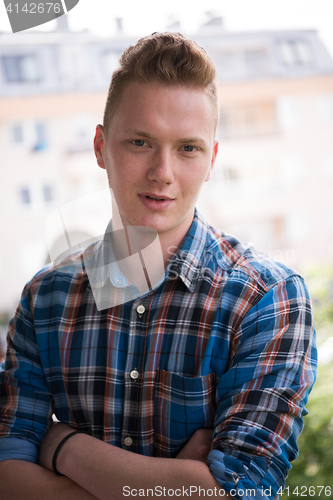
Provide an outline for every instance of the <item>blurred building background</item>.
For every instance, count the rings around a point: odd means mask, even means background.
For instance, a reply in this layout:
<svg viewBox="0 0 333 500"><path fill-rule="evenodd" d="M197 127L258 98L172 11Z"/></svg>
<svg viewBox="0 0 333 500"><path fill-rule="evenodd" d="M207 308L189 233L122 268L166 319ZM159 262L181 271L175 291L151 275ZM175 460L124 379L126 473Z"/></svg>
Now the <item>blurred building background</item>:
<svg viewBox="0 0 333 500"><path fill-rule="evenodd" d="M207 50L217 65L219 81L220 121L218 132L220 151L211 181L205 185L198 207L212 224L233 234L243 241L249 241L272 257L300 270L311 261L331 262L333 254L333 60L314 30L247 32L226 32L222 17L213 17L191 37ZM0 33L0 133L1 167L0 197L2 220L0 255L0 314L13 314L23 286L51 257L63 250L64 227L72 244L102 233L109 211L101 212L101 205L75 203L108 187L105 174L96 164L92 147L96 124L101 122L110 77L123 50L137 39L123 34L121 19L117 20L117 34L111 38L101 38L86 32L70 32L64 15L58 19L57 31L51 32ZM63 214L65 226L58 225L49 215L60 210L70 202L74 202ZM177 32L178 27L176 22L170 29Z"/></svg>

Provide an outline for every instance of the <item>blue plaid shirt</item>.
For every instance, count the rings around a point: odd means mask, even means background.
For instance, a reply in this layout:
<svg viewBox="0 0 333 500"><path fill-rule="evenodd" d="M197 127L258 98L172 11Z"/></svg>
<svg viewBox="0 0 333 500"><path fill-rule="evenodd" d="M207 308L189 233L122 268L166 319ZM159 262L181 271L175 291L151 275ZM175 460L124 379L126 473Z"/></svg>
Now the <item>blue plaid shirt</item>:
<svg viewBox="0 0 333 500"><path fill-rule="evenodd" d="M306 402L315 379L316 355L310 300L302 278L295 272L242 244L234 238L210 227L196 210L193 222L181 246L168 266L164 279L152 290L127 302L101 310L96 307L82 253L69 257L59 266L52 266L39 272L25 288L18 308L9 328L7 357L1 373L0 460L18 459L36 462L39 443L50 425L53 412L61 421L114 445L139 454L174 458L197 428L213 428L214 432L208 466L219 484L236 498L273 498L281 491L292 460L297 456L296 440L302 428ZM111 279L99 284L111 295L132 286L113 265ZM92 245L88 250L92 258L99 259L106 246L105 241Z"/></svg>

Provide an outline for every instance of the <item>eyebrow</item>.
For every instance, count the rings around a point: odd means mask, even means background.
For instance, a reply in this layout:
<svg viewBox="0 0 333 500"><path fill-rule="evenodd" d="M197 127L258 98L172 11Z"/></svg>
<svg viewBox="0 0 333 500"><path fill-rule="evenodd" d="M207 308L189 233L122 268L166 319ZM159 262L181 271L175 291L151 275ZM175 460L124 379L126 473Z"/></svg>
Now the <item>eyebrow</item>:
<svg viewBox="0 0 333 500"><path fill-rule="evenodd" d="M147 132L138 130L136 129L129 128L125 130L125 133L131 133L150 139L155 139L155 137ZM193 138L184 138L179 140L179 143L200 143L205 144L205 140L201 138L197 138L195 137Z"/></svg>
<svg viewBox="0 0 333 500"><path fill-rule="evenodd" d="M147 138L154 139L154 136L146 132L135 129L129 128L125 130L125 133L131 133L142 136Z"/></svg>

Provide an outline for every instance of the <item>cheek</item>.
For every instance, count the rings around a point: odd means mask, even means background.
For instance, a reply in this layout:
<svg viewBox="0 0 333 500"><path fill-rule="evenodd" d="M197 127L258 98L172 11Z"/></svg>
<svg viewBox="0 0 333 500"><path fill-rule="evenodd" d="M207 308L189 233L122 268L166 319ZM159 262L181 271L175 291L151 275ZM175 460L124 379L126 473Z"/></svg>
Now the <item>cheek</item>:
<svg viewBox="0 0 333 500"><path fill-rule="evenodd" d="M198 190L202 186L206 179L210 175L210 171L207 167L203 168L202 165L198 165L191 168L187 170L187 175L182 176L182 184L184 188L184 191L188 191L189 194L194 192Z"/></svg>

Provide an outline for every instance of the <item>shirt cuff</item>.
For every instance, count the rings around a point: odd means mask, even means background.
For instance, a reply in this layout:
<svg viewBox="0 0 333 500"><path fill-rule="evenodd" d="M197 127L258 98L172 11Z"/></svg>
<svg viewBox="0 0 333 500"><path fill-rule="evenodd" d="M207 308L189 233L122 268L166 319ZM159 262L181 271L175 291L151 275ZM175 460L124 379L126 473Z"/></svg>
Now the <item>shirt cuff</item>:
<svg viewBox="0 0 333 500"><path fill-rule="evenodd" d="M262 457L254 456L252 459L246 456L243 461L241 456L237 458L231 455L227 455L219 450L214 449L208 454L207 464L212 474L216 480L227 493L233 498L240 500L274 500L278 499L284 488L285 484L281 471L277 472L275 467L269 461Z"/></svg>
<svg viewBox="0 0 333 500"><path fill-rule="evenodd" d="M34 463L37 463L38 450L36 445L27 440L12 437L0 438L0 462L6 460L22 460Z"/></svg>

